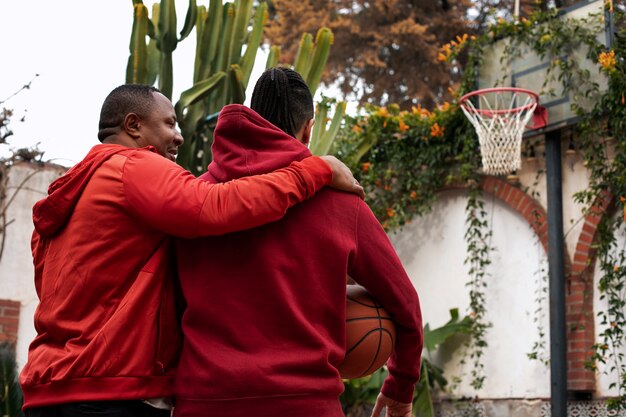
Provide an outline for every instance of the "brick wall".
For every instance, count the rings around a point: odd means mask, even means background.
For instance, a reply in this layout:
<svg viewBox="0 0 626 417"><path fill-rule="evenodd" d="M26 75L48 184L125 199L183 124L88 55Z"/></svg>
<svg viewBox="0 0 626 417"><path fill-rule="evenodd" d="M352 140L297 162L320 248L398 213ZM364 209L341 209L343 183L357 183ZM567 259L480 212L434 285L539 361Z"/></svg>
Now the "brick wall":
<svg viewBox="0 0 626 417"><path fill-rule="evenodd" d="M17 339L20 307L20 302L0 299L0 343L5 342L16 343Z"/></svg>

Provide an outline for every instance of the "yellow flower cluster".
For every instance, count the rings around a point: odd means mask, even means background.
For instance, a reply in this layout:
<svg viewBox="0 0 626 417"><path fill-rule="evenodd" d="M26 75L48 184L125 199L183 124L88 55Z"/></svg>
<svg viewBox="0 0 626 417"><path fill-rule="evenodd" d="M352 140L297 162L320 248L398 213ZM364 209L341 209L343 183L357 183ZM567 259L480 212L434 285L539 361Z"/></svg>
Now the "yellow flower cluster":
<svg viewBox="0 0 626 417"><path fill-rule="evenodd" d="M421 105L416 106L418 107L412 106L412 113L415 115L419 115L426 118L430 118L432 115L432 113L428 110L424 108L421 107Z"/></svg>
<svg viewBox="0 0 626 417"><path fill-rule="evenodd" d="M615 52L616 51L612 50L608 52L604 52L600 53L598 60L599 63L602 68L607 71L611 71L614 70L616 65Z"/></svg>
<svg viewBox="0 0 626 417"><path fill-rule="evenodd" d="M469 39L474 40L476 36L471 36L471 38L468 34L464 34L461 36L456 36L456 40L453 40L446 44L441 47L437 57L438 61L443 62L448 62L453 54L454 50L460 51L465 45Z"/></svg>

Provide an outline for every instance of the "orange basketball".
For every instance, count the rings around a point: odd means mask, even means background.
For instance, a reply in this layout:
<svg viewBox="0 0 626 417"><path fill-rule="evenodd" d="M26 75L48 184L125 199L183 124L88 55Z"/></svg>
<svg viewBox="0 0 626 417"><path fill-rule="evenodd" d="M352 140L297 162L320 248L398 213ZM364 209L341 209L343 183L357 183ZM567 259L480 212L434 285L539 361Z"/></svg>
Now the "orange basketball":
<svg viewBox="0 0 626 417"><path fill-rule="evenodd" d="M395 342L396 332L394 323L389 315L380 304L376 302L364 288L357 285L347 285L346 325L346 355L343 361L338 367L339 373L343 379L351 379L363 377L371 374L384 365L391 354Z"/></svg>

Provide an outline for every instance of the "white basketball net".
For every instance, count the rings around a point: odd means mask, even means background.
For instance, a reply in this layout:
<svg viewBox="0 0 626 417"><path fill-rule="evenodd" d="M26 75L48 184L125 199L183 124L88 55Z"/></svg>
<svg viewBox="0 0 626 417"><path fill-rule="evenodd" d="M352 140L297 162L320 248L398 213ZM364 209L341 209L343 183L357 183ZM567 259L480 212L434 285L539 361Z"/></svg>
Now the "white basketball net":
<svg viewBox="0 0 626 417"><path fill-rule="evenodd" d="M505 175L521 168L521 144L524 130L534 112L537 105L536 98L527 93L514 91L495 91L477 95L479 103L478 109L470 100L466 100L461 107L466 116L475 128L479 139L482 160L483 170L487 175Z"/></svg>

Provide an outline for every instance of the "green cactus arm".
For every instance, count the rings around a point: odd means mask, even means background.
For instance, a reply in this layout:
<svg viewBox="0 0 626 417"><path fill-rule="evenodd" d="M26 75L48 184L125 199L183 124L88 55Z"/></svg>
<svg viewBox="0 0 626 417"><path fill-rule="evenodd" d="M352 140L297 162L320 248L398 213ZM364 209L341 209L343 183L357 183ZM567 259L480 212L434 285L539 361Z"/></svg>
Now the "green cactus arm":
<svg viewBox="0 0 626 417"><path fill-rule="evenodd" d="M274 67L278 64L280 57L281 50L279 46L271 46L269 52L268 57L266 63L266 69L268 69Z"/></svg>
<svg viewBox="0 0 626 417"><path fill-rule="evenodd" d="M160 71L160 65L161 59L160 52L157 47L157 43L155 39L150 39L147 49L147 75L145 83L149 85L154 85L157 79L158 75Z"/></svg>
<svg viewBox="0 0 626 417"><path fill-rule="evenodd" d="M160 37L159 39L158 25L160 14L160 3L154 3L152 7L152 17L149 21L148 28L148 36L153 40L157 41L157 47L159 47Z"/></svg>
<svg viewBox="0 0 626 417"><path fill-rule="evenodd" d="M199 144L193 143L200 137L195 135L198 125L205 114L206 114L202 100L212 93L224 80L226 76L225 72L220 72L196 84L189 89L184 91L175 106L175 110L180 128L185 142L179 149L177 161L180 165L187 169L197 172L195 165L196 155L197 151L204 148L203 144Z"/></svg>
<svg viewBox="0 0 626 417"><path fill-rule="evenodd" d="M221 71L226 72L228 71L230 59L230 46L235 24L236 10L233 3L227 3L225 6L224 17L225 21L221 38L220 49L218 53L215 72ZM208 108L209 113L212 113L220 109L229 102L230 92L230 83L222 83L214 93L210 102L210 108Z"/></svg>
<svg viewBox="0 0 626 417"><path fill-rule="evenodd" d="M135 3L133 9L133 23L131 35L131 39L129 47L130 53L127 65L126 76L126 83L144 83L147 76L147 54L146 39L148 28L148 9L141 3Z"/></svg>
<svg viewBox="0 0 626 417"><path fill-rule="evenodd" d="M306 80L311 67L311 59L313 52L313 40L312 35L308 33L304 33L301 38L296 55L294 63L294 70L300 74L302 78Z"/></svg>
<svg viewBox="0 0 626 417"><path fill-rule="evenodd" d="M243 81L244 88L246 88L249 82L250 76L255 62L258 49L262 40L263 30L268 15L266 2L262 2L256 7L254 23L252 30L249 35L245 52L239 63L244 76Z"/></svg>
<svg viewBox="0 0 626 417"><path fill-rule="evenodd" d="M253 3L252 0L240 0L236 6L236 13L234 26L230 46L230 52L229 54L230 58L229 65L239 61L241 56L242 45L248 33L248 29L251 13Z"/></svg>
<svg viewBox="0 0 626 417"><path fill-rule="evenodd" d="M147 50L148 54L147 67L148 72L147 75L147 84L154 85L160 73L161 61L161 53L159 48L160 42L158 30L158 25L160 13L160 3L154 3L152 7L152 19L148 19L148 35L150 39Z"/></svg>
<svg viewBox="0 0 626 417"><path fill-rule="evenodd" d="M177 20L174 0L161 0L160 15L158 25L160 37L160 44L159 46L162 52L170 53L175 50L178 42L176 25L177 27Z"/></svg>
<svg viewBox="0 0 626 417"><path fill-rule="evenodd" d="M231 103L243 104L245 100L245 87L243 83L243 73L241 69L238 64L234 64L230 66L229 72L229 76L231 99Z"/></svg>
<svg viewBox="0 0 626 417"><path fill-rule="evenodd" d="M233 3L227 3L225 6L224 26L221 38L221 48L218 55L216 70L222 71L226 71L230 62L230 54L231 50L229 46L232 40L235 21L236 13L235 7Z"/></svg>
<svg viewBox="0 0 626 417"><path fill-rule="evenodd" d="M190 34L196 23L197 9L196 0L189 0L189 5L187 11L183 28L180 33L180 38L179 36L178 42L179 42L186 38Z"/></svg>
<svg viewBox="0 0 626 417"><path fill-rule="evenodd" d="M326 28L321 28L317 33L313 55L311 63L311 67L305 79L311 91L312 95L315 95L321 79L322 74L330 52L330 48L333 42L333 35L330 29Z"/></svg>
<svg viewBox="0 0 626 417"><path fill-rule="evenodd" d="M202 38L204 30L205 25L205 21L207 17L207 12L206 8L202 5L197 6L198 10L196 16L196 47L194 63L194 84L201 80L203 78L201 73L203 54L203 49Z"/></svg>
<svg viewBox="0 0 626 417"><path fill-rule="evenodd" d="M315 155L324 155L329 153L333 143L341 125L342 120L345 113L346 106L346 102L338 102L335 108L335 112L331 121L330 125L326 131L322 133L321 137L317 145L316 151Z"/></svg>
<svg viewBox="0 0 626 417"><path fill-rule="evenodd" d="M317 110L315 116L315 121L311 137L310 144L310 149L313 154L319 155L318 150L321 139L324 132L326 131L327 119L329 104L324 101L317 104Z"/></svg>
<svg viewBox="0 0 626 417"><path fill-rule="evenodd" d="M178 152L177 163L188 170L192 170L192 166L194 159L194 148L195 150L194 142L197 137L194 135L197 129L198 124L201 119L204 112L202 107L202 103L197 103L188 107L186 111L183 119L178 119L182 135L184 139L183 145L179 147Z"/></svg>
<svg viewBox="0 0 626 417"><path fill-rule="evenodd" d="M207 78L217 70L216 59L220 45L219 41L223 23L224 6L221 1L211 1L208 12L207 19L205 22L201 47L205 54L202 63L202 78Z"/></svg>
<svg viewBox="0 0 626 417"><path fill-rule="evenodd" d="M161 51L160 70L158 78L159 82L159 89L161 93L171 100L173 91L173 67L172 52L166 51Z"/></svg>

